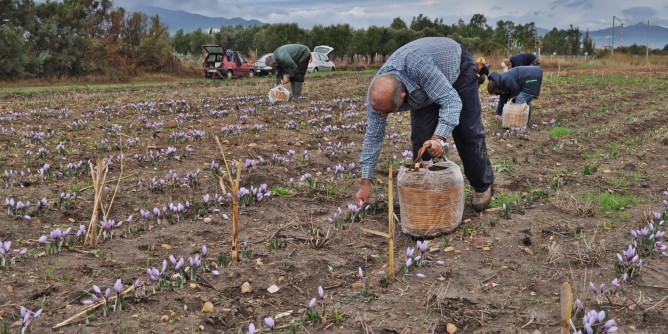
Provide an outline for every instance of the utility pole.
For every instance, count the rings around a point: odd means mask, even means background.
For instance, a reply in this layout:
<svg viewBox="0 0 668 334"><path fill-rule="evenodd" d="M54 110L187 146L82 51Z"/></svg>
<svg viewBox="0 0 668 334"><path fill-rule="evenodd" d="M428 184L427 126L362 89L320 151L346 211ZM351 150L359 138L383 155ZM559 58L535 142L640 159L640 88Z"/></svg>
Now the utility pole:
<svg viewBox="0 0 668 334"><path fill-rule="evenodd" d="M650 22L648 19L647 23L647 27L646 44L646 62L648 65L649 45L649 34L650 26Z"/></svg>
<svg viewBox="0 0 668 334"><path fill-rule="evenodd" d="M621 37L620 41L620 45L623 49L624 45L623 43L624 41L624 24L622 21L620 28L620 33Z"/></svg>
<svg viewBox="0 0 668 334"><path fill-rule="evenodd" d="M507 33L507 40L508 54L509 58L512 53L512 47L513 41L512 32L510 28L508 27L506 27Z"/></svg>
<svg viewBox="0 0 668 334"><path fill-rule="evenodd" d="M615 20L615 16L613 16L612 32L611 49L611 55L614 55L614 36Z"/></svg>

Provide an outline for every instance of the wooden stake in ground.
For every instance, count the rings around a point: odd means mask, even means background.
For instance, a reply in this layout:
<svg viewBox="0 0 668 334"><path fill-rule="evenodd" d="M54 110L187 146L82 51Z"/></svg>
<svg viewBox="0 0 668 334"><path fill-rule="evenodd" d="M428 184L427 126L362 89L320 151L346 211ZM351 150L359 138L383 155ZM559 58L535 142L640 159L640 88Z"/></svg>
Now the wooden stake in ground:
<svg viewBox="0 0 668 334"><path fill-rule="evenodd" d="M238 242L238 231L239 225L238 221L239 217L238 215L239 205L237 196L240 182L241 165L238 161L237 164L236 179L233 179L230 168L225 156L224 151L218 137L214 136L215 139L219 148L225 164L227 176L233 203L233 209L232 218L233 222L232 241L232 263L238 263L238 250L237 246ZM224 182L222 177L219 176L219 183L222 189L223 193L226 193Z"/></svg>
<svg viewBox="0 0 668 334"><path fill-rule="evenodd" d="M571 286L568 282L564 282L561 287L560 300L560 309L561 313L560 328L560 334L570 334L570 320L572 315L573 297Z"/></svg>
<svg viewBox="0 0 668 334"><path fill-rule="evenodd" d="M389 232L388 230L389 238L389 277L390 281L394 281L395 276L394 261L394 243L395 225L393 207L394 207L393 188L393 168L391 164L389 168L388 183L388 207Z"/></svg>

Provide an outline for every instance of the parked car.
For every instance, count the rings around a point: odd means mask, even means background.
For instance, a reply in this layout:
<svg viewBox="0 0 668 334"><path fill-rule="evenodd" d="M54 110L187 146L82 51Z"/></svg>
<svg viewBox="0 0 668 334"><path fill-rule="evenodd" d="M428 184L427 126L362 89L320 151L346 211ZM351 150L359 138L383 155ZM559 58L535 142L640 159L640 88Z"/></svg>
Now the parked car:
<svg viewBox="0 0 668 334"><path fill-rule="evenodd" d="M334 63L328 58L329 53L333 51L332 47L321 45L323 46L316 46L311 54L311 58L307 70L308 73L314 72L325 71L335 71L336 68Z"/></svg>
<svg viewBox="0 0 668 334"><path fill-rule="evenodd" d="M256 74L259 75L266 75L275 73L275 69L270 66L267 66L266 61L267 57L272 56L273 56L273 53L268 53L259 58L253 65L256 67Z"/></svg>
<svg viewBox="0 0 668 334"><path fill-rule="evenodd" d="M203 73L206 78L217 77L230 79L234 77L254 77L256 69L253 65L249 64L239 52L230 50L226 50L220 45L202 45L203 49L207 52L203 62Z"/></svg>

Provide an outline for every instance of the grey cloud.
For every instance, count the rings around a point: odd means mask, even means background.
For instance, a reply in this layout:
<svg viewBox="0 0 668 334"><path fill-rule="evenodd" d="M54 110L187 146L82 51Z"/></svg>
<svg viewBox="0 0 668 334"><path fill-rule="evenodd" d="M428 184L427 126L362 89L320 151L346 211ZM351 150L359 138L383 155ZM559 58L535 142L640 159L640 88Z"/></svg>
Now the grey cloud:
<svg viewBox="0 0 668 334"><path fill-rule="evenodd" d="M551 5L551 9L553 10L558 8L561 7L576 8L581 7L584 9L593 9L594 5L593 4L594 0L554 0Z"/></svg>

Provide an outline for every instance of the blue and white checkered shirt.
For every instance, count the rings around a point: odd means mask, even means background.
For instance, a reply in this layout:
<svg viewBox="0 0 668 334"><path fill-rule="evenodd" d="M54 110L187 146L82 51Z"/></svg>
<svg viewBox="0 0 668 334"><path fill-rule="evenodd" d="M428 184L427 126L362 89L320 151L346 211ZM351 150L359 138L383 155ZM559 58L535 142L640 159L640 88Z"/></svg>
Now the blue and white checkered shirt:
<svg viewBox="0 0 668 334"><path fill-rule="evenodd" d="M452 39L440 37L429 37L416 40L407 44L396 50L378 72L376 76L385 73L394 73L398 75L406 88L407 96L405 103L401 106L400 111L415 110L436 103L441 106L437 127L434 134L447 138L458 124L462 106L461 100L457 92L452 86L460 74L461 54L462 50L460 45ZM371 178L377 163L383 143L387 118L371 107L370 101L367 94L368 124L360 160L362 171L362 178Z"/></svg>

